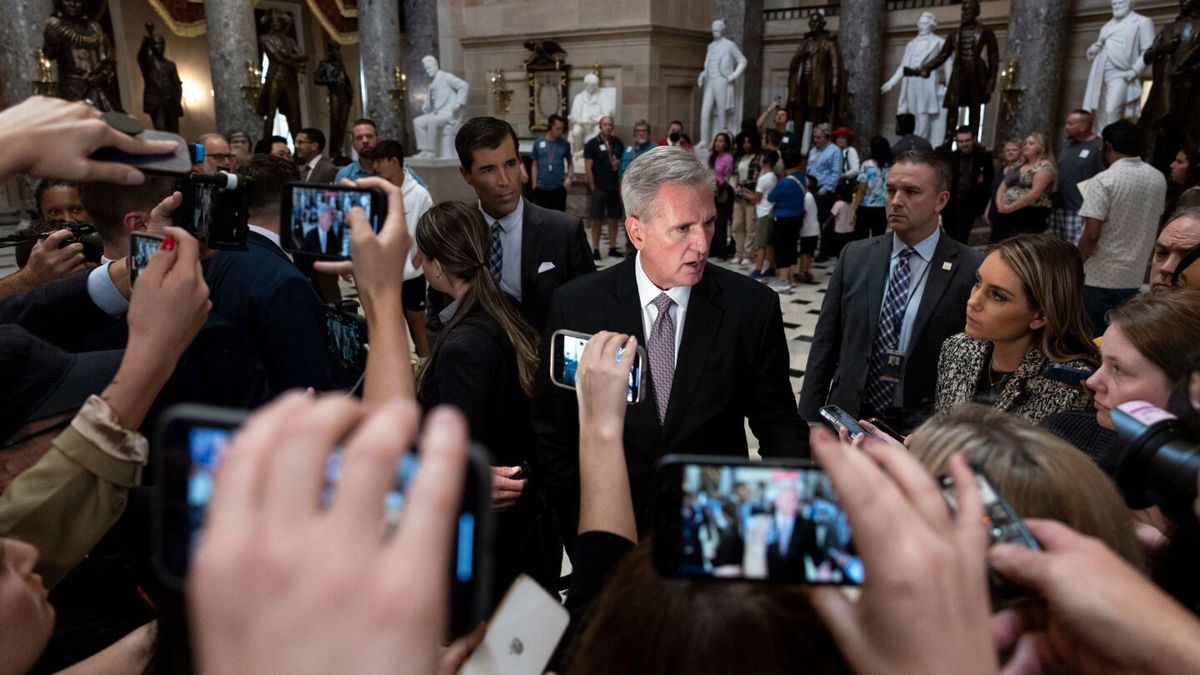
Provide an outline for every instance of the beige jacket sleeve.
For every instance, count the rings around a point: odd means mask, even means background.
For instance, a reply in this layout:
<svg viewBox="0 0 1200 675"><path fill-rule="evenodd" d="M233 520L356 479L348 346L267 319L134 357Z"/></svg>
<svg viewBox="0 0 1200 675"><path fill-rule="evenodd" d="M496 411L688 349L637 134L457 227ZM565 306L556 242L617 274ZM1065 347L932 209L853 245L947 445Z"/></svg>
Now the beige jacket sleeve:
<svg viewBox="0 0 1200 675"><path fill-rule="evenodd" d="M68 428L53 441L53 446L41 460L18 476L0 496L0 536L14 538L35 545L40 554L36 569L48 587L53 587L84 558L122 514L126 506L128 489L138 484L148 455L148 443L140 434L123 429L108 403L93 395L85 403Z"/></svg>

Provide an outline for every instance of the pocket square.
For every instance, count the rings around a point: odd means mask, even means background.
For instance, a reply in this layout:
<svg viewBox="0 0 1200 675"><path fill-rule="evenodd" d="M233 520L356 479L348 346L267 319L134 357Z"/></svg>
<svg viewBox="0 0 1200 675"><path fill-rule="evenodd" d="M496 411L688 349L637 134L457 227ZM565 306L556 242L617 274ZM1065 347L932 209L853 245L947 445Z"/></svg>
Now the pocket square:
<svg viewBox="0 0 1200 675"><path fill-rule="evenodd" d="M538 275L539 274L555 269L556 266L553 262L547 261L540 264L537 270Z"/></svg>

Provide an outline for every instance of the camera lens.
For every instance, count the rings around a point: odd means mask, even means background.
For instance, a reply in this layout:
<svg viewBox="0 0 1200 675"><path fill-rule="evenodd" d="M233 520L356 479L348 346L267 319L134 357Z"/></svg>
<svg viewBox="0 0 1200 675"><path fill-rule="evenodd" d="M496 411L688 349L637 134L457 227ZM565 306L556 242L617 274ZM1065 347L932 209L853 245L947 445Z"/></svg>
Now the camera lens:
<svg viewBox="0 0 1200 675"><path fill-rule="evenodd" d="M1119 441L1116 452L1121 453L1116 462L1116 480L1130 508L1145 508L1156 504L1171 519L1195 519L1193 507L1197 492L1197 476L1200 472L1200 445L1186 426L1173 415L1144 401L1129 401L1111 410L1111 416Z"/></svg>

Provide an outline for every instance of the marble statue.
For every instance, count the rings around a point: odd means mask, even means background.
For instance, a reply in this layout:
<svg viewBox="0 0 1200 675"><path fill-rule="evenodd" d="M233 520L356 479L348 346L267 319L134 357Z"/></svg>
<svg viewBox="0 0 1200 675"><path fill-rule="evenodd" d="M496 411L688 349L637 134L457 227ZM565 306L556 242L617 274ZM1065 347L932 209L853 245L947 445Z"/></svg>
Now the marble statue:
<svg viewBox="0 0 1200 675"><path fill-rule="evenodd" d="M1200 142L1200 115L1195 113L1200 107L1200 0L1180 0L1180 14L1173 22L1164 26L1150 47L1142 56L1146 64L1152 66L1153 80L1150 95L1139 122L1145 143L1147 137L1153 138L1154 162L1156 166L1163 165L1165 158L1172 157L1185 145Z"/></svg>
<svg viewBox="0 0 1200 675"><path fill-rule="evenodd" d="M942 100L946 89L945 82L949 80L952 63L949 59L944 67L926 77L905 75L905 69L918 69L932 56L940 51L946 40L932 32L937 25L936 17L931 12L924 12L917 21L918 35L906 45L901 63L889 80L882 85L881 93L888 94L899 82L900 90L896 114L913 114L916 119L915 134L923 138L930 139L932 126L942 111ZM938 73L944 73L939 79Z"/></svg>
<svg viewBox="0 0 1200 675"><path fill-rule="evenodd" d="M747 60L734 42L724 37L725 23L718 19L711 24L713 41L708 45L704 69L698 77L697 86L703 88L700 143L706 146L717 132L728 130L736 99L735 84L746 68Z"/></svg>
<svg viewBox="0 0 1200 675"><path fill-rule="evenodd" d="M810 31L803 36L790 64L788 74L788 95L787 108L790 120L794 121L798 130L809 121L815 124L831 122L839 118L843 76L843 69L836 37L825 28L827 19L819 12L813 14L809 20Z"/></svg>
<svg viewBox="0 0 1200 675"><path fill-rule="evenodd" d="M920 69L905 68L905 75L926 77L953 57L953 64L943 103L946 112L946 135L951 135L958 125L959 107L967 107L969 115L967 125L975 134L980 126L980 115L983 105L989 102L996 83L1000 58L994 32L989 28L980 25L977 21L980 11L979 0L963 0L960 26L948 36L939 52L926 61Z"/></svg>
<svg viewBox="0 0 1200 675"><path fill-rule="evenodd" d="M85 0L56 0L54 13L46 20L43 37L43 55L57 65L58 97L68 100L85 100L102 111L120 110L119 102L109 95L115 82L116 64L113 48L98 22L88 17L85 12Z"/></svg>
<svg viewBox="0 0 1200 675"><path fill-rule="evenodd" d="M318 63L314 76L315 84L326 87L328 91L328 102L330 117L329 153L336 163L346 157L343 151L346 135L348 117L353 94L352 84L343 64L340 47L331 37L325 36L325 58Z"/></svg>
<svg viewBox="0 0 1200 675"><path fill-rule="evenodd" d="M568 119L570 130L569 140L576 159L582 158L584 144L599 134L599 122L603 117L612 115L614 111L614 103L599 90L600 79L593 72L584 76L584 89L574 97Z"/></svg>
<svg viewBox="0 0 1200 675"><path fill-rule="evenodd" d="M1101 28L1098 40L1088 48L1086 54L1091 64L1082 108L1094 112L1095 128L1099 129L1120 119L1136 120L1141 111L1141 98L1143 91L1140 77L1146 66L1141 56L1154 42L1154 28L1152 19L1132 11L1132 0L1112 0L1112 18Z"/></svg>
<svg viewBox="0 0 1200 675"><path fill-rule="evenodd" d="M298 74L302 73L307 62L307 55L293 36L293 19L288 12L277 9L269 9L262 20L269 26L269 31L259 38L260 47L268 58L268 68L259 98L256 113L264 117L263 138L272 137L276 110L286 117L290 135L294 136L302 126Z"/></svg>
<svg viewBox="0 0 1200 675"><path fill-rule="evenodd" d="M182 97L182 86L175 63L165 58L165 36L155 34L153 23L145 23L147 33L143 39L137 55L137 60L144 79L143 111L150 116L155 129L175 133L179 132L179 118L184 115L181 101Z"/></svg>
<svg viewBox="0 0 1200 675"><path fill-rule="evenodd" d="M451 73L440 69L436 58L429 54L421 60L426 72L431 79L427 96L422 105L422 114L413 119L418 151L416 157L426 159L441 157L453 158L452 143L443 142L447 138L451 139L461 121L461 112L467 101L468 83Z"/></svg>

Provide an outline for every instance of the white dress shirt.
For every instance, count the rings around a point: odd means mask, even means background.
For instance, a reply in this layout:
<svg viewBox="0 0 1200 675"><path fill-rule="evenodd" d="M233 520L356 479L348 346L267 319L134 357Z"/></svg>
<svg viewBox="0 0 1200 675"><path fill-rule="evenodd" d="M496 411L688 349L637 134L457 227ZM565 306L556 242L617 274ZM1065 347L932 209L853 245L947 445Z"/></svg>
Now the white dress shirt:
<svg viewBox="0 0 1200 675"><path fill-rule="evenodd" d="M665 291L657 287L647 276L642 266L639 252L635 259L635 274L639 295L643 325L643 337L648 342L659 311L653 302L663 291L675 302L669 310L675 325L674 349L676 365L678 370L678 354L692 288L688 286L678 286Z"/></svg>
<svg viewBox="0 0 1200 675"><path fill-rule="evenodd" d="M522 282L521 277L523 222L524 201L522 197L513 211L498 220L488 214L479 206L481 212L488 226L489 234L494 223L499 222L501 228L500 239L502 250L502 257L500 286L502 290L519 301L522 299Z"/></svg>
<svg viewBox="0 0 1200 675"><path fill-rule="evenodd" d="M309 182L312 173L316 166L322 158L322 154L316 154L306 165L303 180L305 182Z"/></svg>

